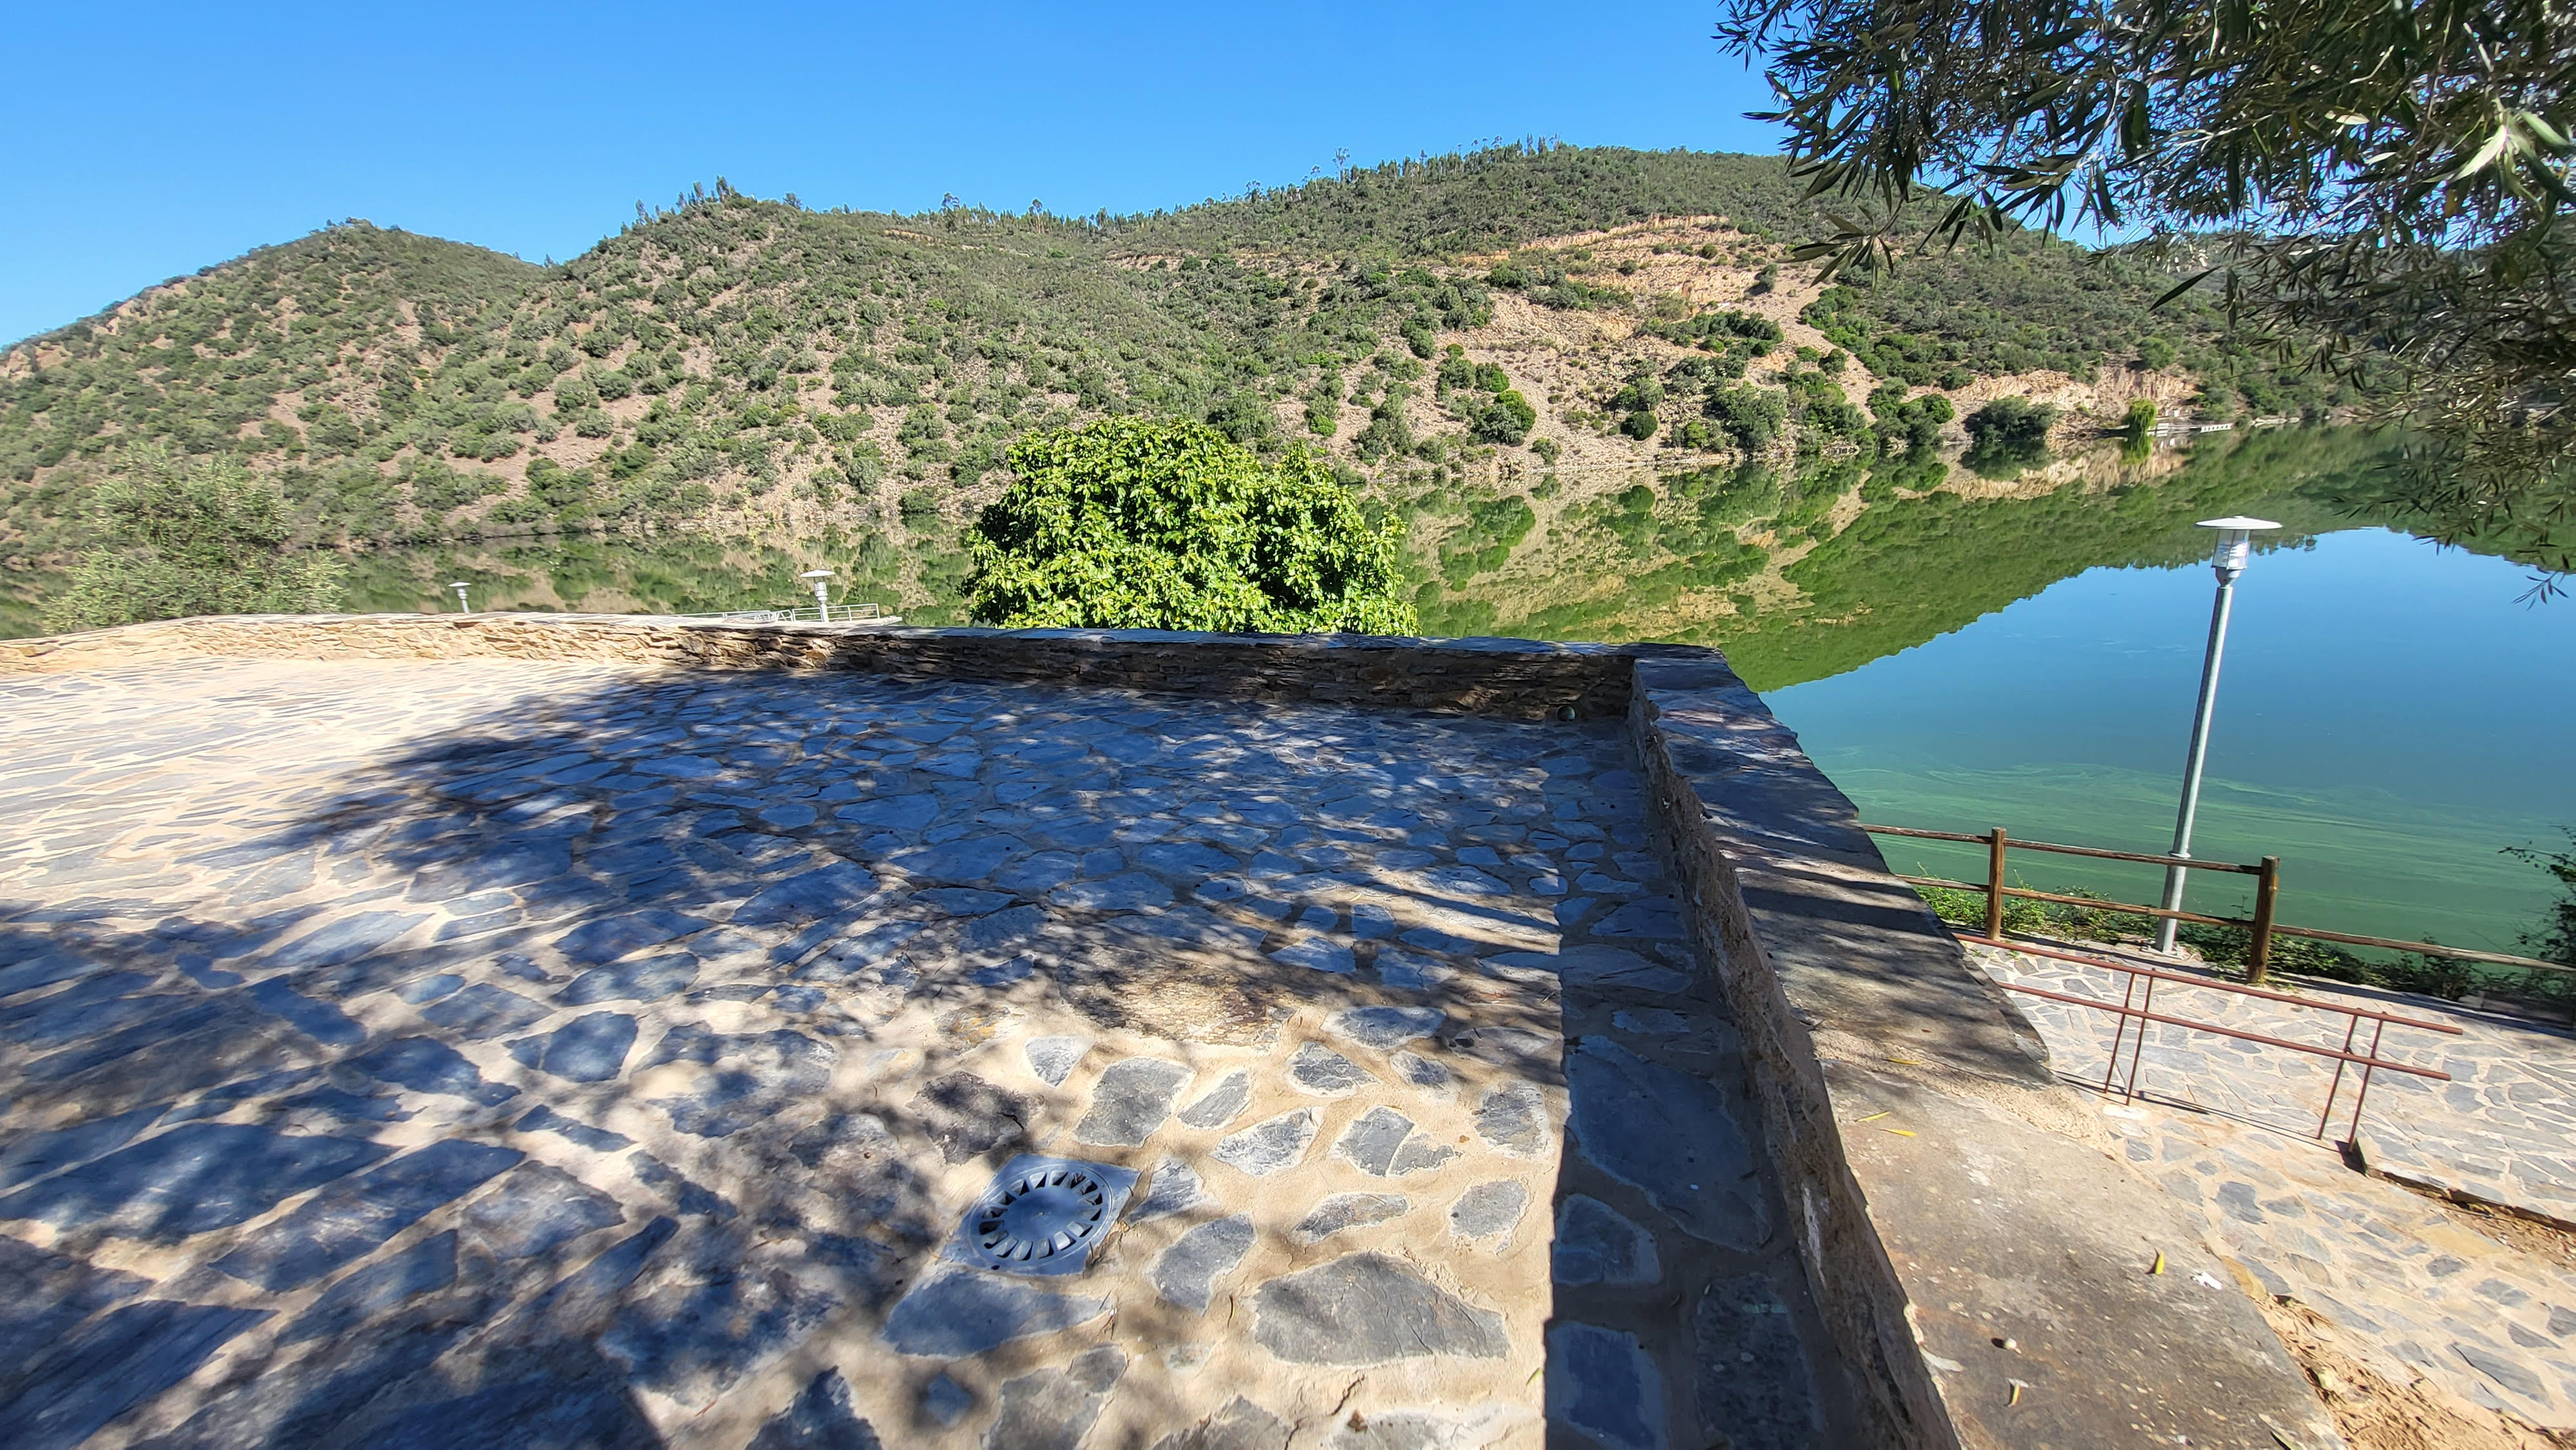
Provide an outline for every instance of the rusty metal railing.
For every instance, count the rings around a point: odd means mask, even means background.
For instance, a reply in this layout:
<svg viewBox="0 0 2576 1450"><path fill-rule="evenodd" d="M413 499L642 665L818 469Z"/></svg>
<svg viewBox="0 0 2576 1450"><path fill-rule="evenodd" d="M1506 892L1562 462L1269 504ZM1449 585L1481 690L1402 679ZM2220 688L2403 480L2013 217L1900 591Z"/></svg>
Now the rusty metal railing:
<svg viewBox="0 0 2576 1450"><path fill-rule="evenodd" d="M1962 937L1965 941L2127 974L2125 993L2120 1003L2008 981L1998 983L2010 990L2053 1001L2115 1013L2119 1020L2102 1083L2107 1095L2119 1073L2121 1050L2131 1019L2139 1023L2122 1092L2124 1100L2134 1100L2148 1024L2168 1025L2322 1057L2336 1061L2334 1077L2313 1136L2324 1139L2347 1071L2356 1065L2362 1070L2345 1141L2356 1140L2373 1072L2383 1069L2443 1082L2452 1081L2448 1073L2378 1056L2384 1030L2394 1025L2454 1036L2463 1035L2460 1027L2338 1002L2329 1002L2107 958L2063 951L1995 937ZM2256 998L2348 1017L2348 1026L2339 1049L2153 1011L2154 993L2159 982ZM2352 1051L2362 1019L2374 1022L2373 1036L2362 1053ZM2138 990L2141 979L2146 984L2142 1001Z"/></svg>

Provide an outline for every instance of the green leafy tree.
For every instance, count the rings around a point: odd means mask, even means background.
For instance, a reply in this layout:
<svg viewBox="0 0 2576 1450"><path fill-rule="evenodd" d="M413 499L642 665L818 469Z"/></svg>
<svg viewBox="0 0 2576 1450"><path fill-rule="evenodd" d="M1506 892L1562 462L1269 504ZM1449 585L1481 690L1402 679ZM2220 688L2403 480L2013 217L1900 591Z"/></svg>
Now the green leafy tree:
<svg viewBox="0 0 2576 1450"><path fill-rule="evenodd" d="M1509 445L1521 444L1535 424L1538 415L1533 405L1517 390L1504 388L1473 412L1471 433L1479 440Z"/></svg>
<svg viewBox="0 0 2576 1450"><path fill-rule="evenodd" d="M1342 631L1396 635L1416 628L1413 608L1397 599L1396 523L1375 527L1324 465L1297 447L1272 465L1200 423L1120 417L1081 427L1031 433L1012 446L1007 463L1017 480L979 518L968 538L975 569L965 588L969 611L978 622L1013 627L1097 627L1281 633Z"/></svg>
<svg viewBox="0 0 2576 1450"><path fill-rule="evenodd" d="M66 589L47 603L47 625L60 630L90 629L157 619L245 613L326 613L340 609L341 561L331 553L292 550L282 503L277 494L234 459L184 463L163 452L135 450L128 474L103 482L92 497L93 525L101 542L76 560Z"/></svg>
<svg viewBox="0 0 2576 1450"><path fill-rule="evenodd" d="M2549 874L2559 887L2560 897L2550 905L2540 927L2522 936L2522 946L2541 959L2576 967L2576 831L2570 831L2567 849L2546 852L2531 848L2508 848L2506 853Z"/></svg>
<svg viewBox="0 0 2576 1450"><path fill-rule="evenodd" d="M1729 436L1739 450L1750 455L1775 441L1786 421L1786 402L1781 392L1744 385L1711 390L1704 409L1711 423Z"/></svg>
<svg viewBox="0 0 2576 1450"><path fill-rule="evenodd" d="M1976 470L2014 469L2045 458L2049 432L2057 413L2053 406L2032 403L2026 398L2007 396L1988 401L1961 421L1972 442L1962 460Z"/></svg>

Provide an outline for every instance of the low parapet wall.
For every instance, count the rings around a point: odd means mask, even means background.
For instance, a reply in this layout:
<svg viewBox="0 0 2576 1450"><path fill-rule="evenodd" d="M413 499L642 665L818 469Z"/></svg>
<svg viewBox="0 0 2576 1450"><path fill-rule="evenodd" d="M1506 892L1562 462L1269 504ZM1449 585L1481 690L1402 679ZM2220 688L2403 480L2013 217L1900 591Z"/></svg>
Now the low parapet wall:
<svg viewBox="0 0 2576 1450"><path fill-rule="evenodd" d="M854 671L904 678L949 678L1152 690L1229 698L1463 711L1509 718L1616 718L1627 710L1632 656L1670 647L1622 647L1506 640L1428 640L1359 636L1235 636L1151 631L1021 630L685 620L640 616L486 613L445 615L232 616L157 622L66 636L0 642L0 672L64 669L169 656L311 659L496 657L713 669Z"/></svg>
<svg viewBox="0 0 2576 1450"><path fill-rule="evenodd" d="M2037 1036L1881 858L1847 801L1715 651L1684 647L1078 631L1003 631L498 614L216 618L0 644L0 673L40 672L205 656L269 659L494 657L726 669L856 670L907 678L964 678L1542 718L1624 716L1651 791L1654 822L1697 948L1743 1032L1773 1158L1814 1296L1848 1368L1871 1446L2187 1444L2316 1450L2339 1444L2329 1419L2231 1266L2212 1253L2180 1205L2113 1156L2088 1104L2056 1081Z"/></svg>

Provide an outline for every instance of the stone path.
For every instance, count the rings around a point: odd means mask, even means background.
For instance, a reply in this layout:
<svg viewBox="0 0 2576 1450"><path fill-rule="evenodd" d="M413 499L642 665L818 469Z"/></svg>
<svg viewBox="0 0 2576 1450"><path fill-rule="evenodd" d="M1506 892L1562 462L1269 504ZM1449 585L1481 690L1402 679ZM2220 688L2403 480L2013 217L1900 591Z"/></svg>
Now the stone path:
<svg viewBox="0 0 2576 1450"><path fill-rule="evenodd" d="M1767 1175L1731 1033L1681 942L1615 728L1225 704L1114 693L517 663L188 663L0 681L0 1222L0 1444L159 1445L1252 1446L1835 1444L1844 1414ZM995 1243L1063 1272L994 1272ZM1025 1246L1010 1225L1098 1227ZM1026 1190L1020 1208L972 1211L1004 1182Z"/></svg>
<svg viewBox="0 0 2576 1450"><path fill-rule="evenodd" d="M2576 1274L2565 1260L2523 1249L2398 1183L2354 1172L2337 1148L2312 1138L2333 1070L2325 1060L2158 1025L2149 1036L2135 1104L2106 1099L2106 1121L2134 1165L2205 1214L2214 1239L2251 1272L2266 1293L2298 1299L2343 1331L2347 1348L2403 1382L2420 1373L2460 1396L2549 1428L2576 1429ZM2389 1029L2383 1054L2451 1071L2454 1083L2375 1074L2362 1131L2374 1168L2447 1186L2478 1185L2502 1202L2529 1186L2563 1192L2576 1139L2576 1047L2563 1034L2361 993L2353 1002L2463 1026L2461 1038ZM2110 1015L2014 993L2048 1042L2062 1075L2098 1090L2112 1035ZM2158 989L2158 1010L2305 1041L2319 1041L2328 1015L2218 992ZM2099 997L2113 975L2032 956L1972 946L1972 956L1997 978ZM2341 1137L2354 1092L2348 1076L2331 1137ZM2407 1144L2407 1161L2391 1171L2382 1144Z"/></svg>

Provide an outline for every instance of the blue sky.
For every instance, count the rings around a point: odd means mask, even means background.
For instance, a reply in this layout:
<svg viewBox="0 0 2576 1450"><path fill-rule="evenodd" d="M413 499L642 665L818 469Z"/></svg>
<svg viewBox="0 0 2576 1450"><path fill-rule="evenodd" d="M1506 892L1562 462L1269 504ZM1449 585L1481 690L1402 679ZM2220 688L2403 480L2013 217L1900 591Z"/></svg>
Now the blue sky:
<svg viewBox="0 0 2576 1450"><path fill-rule="evenodd" d="M1492 1L1471 6L1117 7L628 4L624 6L14 5L0 22L0 127L19 140L18 203L0 211L0 341L86 316L151 284L351 216L538 258L576 255L650 203L721 175L758 196L795 192L808 206L919 210L944 196L1019 210L1036 198L1062 214L1154 208L1301 178L1345 149L1360 163L1527 134L1651 148L1774 150L1771 131L1742 118L1768 91L1712 41L1708 0L1606 11Z"/></svg>

